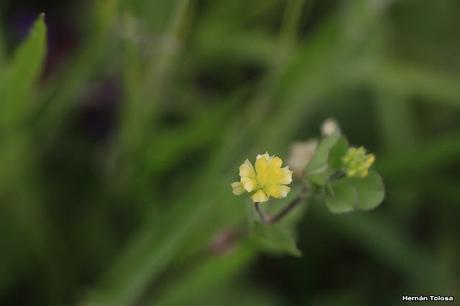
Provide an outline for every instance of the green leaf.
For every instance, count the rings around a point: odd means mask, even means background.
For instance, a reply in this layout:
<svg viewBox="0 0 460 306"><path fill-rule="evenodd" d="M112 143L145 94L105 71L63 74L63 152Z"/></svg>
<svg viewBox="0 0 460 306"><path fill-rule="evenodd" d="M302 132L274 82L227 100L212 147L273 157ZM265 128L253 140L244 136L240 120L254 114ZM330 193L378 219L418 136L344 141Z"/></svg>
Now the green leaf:
<svg viewBox="0 0 460 306"><path fill-rule="evenodd" d="M329 153L331 149L336 143L340 137L339 134L333 134L322 139L317 148L313 157L309 163L306 168L306 172L311 174L315 174L323 171L323 169L327 167L327 162L329 157Z"/></svg>
<svg viewBox="0 0 460 306"><path fill-rule="evenodd" d="M370 210L376 208L383 201L385 193L382 180L379 174L372 170L366 178L352 177L348 177L337 180L330 185L331 190L325 200L326 205L331 212L336 213L341 213L350 212L356 209L359 210Z"/></svg>
<svg viewBox="0 0 460 306"><path fill-rule="evenodd" d="M41 14L34 24L27 38L19 47L16 51L12 59L2 75L0 85L0 118L2 122L15 123L20 119L24 119L30 109L26 102L27 98L30 97L30 91L37 79L41 71L44 61L46 53L46 26L44 20L44 14Z"/></svg>
<svg viewBox="0 0 460 306"><path fill-rule="evenodd" d="M328 162L331 168L335 169L333 170L338 170L342 168L342 158L346 153L349 145L347 139L343 136L341 136L336 143L330 150Z"/></svg>
<svg viewBox="0 0 460 306"><path fill-rule="evenodd" d="M375 208L380 205L383 200L385 195L385 191L383 182L379 174L375 171L371 171L367 177L363 178L353 178L352 183L357 192L358 196L358 200L356 208L360 210L370 210Z"/></svg>
<svg viewBox="0 0 460 306"><path fill-rule="evenodd" d="M329 176L327 164L324 169L325 170L320 173L307 175L308 181L313 184L315 185L322 186L326 185Z"/></svg>
<svg viewBox="0 0 460 306"><path fill-rule="evenodd" d="M328 162L331 149L335 146L340 137L340 133L335 133L322 139L317 148L313 157L307 166L305 170L306 176L309 181L314 184L324 186L326 183L329 175L328 170L329 172Z"/></svg>
<svg viewBox="0 0 460 306"><path fill-rule="evenodd" d="M325 204L329 210L333 213L344 213L353 211L357 205L358 199L358 195L356 190L349 180L343 179L332 184L330 194L326 196Z"/></svg>
<svg viewBox="0 0 460 306"><path fill-rule="evenodd" d="M275 254L281 254L286 253L298 257L302 255L301 251L298 249L293 232L286 227L280 224L274 224L270 225L256 222L253 227L252 238L256 245L263 250Z"/></svg>

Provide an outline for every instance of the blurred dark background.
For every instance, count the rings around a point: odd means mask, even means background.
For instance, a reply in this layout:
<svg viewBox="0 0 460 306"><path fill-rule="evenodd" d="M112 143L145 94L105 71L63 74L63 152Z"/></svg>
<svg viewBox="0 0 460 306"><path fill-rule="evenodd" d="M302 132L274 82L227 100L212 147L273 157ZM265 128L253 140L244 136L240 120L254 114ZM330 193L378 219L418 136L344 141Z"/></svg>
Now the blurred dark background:
<svg viewBox="0 0 460 306"><path fill-rule="evenodd" d="M12 126L2 123L0 135L0 305L399 305L402 295L452 295L460 299L460 239L458 230L460 177L460 2L453 0L354 0L350 1L312 0L200 0L8 1L0 1L0 77L41 11L46 14L48 49L42 74L27 96L22 121ZM385 181L387 195L384 204L373 212L331 215L320 202L314 202L298 227L299 245L304 254L301 258L263 254L236 246L224 255L210 252L210 244L221 231L237 225L247 217L247 203L231 194L230 184L237 176L237 167L246 158L265 151L287 157L291 143L317 137L322 120L335 117L351 143L365 146L377 156L376 166Z"/></svg>

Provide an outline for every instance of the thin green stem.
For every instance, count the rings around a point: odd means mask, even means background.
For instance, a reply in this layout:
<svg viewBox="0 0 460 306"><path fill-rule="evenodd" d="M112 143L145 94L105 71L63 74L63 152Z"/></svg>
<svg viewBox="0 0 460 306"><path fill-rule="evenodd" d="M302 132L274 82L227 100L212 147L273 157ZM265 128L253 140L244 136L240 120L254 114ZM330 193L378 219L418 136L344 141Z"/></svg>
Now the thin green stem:
<svg viewBox="0 0 460 306"><path fill-rule="evenodd" d="M261 208L259 203L255 203L254 206L255 204L255 209L262 223L268 223L267 220L267 218Z"/></svg>
<svg viewBox="0 0 460 306"><path fill-rule="evenodd" d="M266 219L266 223L270 224L274 224L279 222L280 221L285 217L297 206L305 201L308 195L308 189L306 185L305 184L300 194L295 198L285 207L275 215Z"/></svg>
<svg viewBox="0 0 460 306"><path fill-rule="evenodd" d="M279 222L291 212L292 210L305 201L308 195L308 189L307 185L304 185L300 194L295 198L281 210L276 214L273 216L266 215L261 208L259 203L255 203L255 209L262 223L267 224L274 224Z"/></svg>

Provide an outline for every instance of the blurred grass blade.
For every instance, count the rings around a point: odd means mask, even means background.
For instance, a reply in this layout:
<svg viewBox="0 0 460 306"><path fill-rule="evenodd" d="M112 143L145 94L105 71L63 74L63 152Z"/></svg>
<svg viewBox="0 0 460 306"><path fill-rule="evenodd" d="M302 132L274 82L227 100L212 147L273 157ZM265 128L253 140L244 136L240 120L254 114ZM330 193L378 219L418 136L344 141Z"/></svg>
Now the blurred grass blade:
<svg viewBox="0 0 460 306"><path fill-rule="evenodd" d="M458 85L460 81L457 75L447 73L426 67L410 64L405 62L390 60L385 60L379 64L371 80L379 87L383 86L389 90L397 92L403 92L416 97L423 97L437 103L441 103L452 106L460 107L460 88Z"/></svg>
<svg viewBox="0 0 460 306"><path fill-rule="evenodd" d="M191 5L189 0L178 0L167 32L158 51L154 53L152 57L147 60L147 67L142 71L139 66L139 57L140 51L135 45L130 42L126 42L125 47L125 66L124 87L126 91L125 103L122 112L119 145L122 152L138 151L137 147L141 146L144 138L152 129L151 123L165 93L164 86L169 77L177 56L181 50L181 46L187 23L189 19Z"/></svg>
<svg viewBox="0 0 460 306"><path fill-rule="evenodd" d="M413 107L405 94L390 90L380 89L382 90L377 90L377 102L376 100L377 115L380 125L381 136L387 150L391 151L406 146L412 146L416 141L416 135L415 122L413 116L414 113L412 109Z"/></svg>
<svg viewBox="0 0 460 306"><path fill-rule="evenodd" d="M4 266L1 271L6 276L0 279L0 291L4 292L5 288L12 282L21 277L22 272L34 265L41 264L46 261L45 254L52 249L48 244L51 239L48 229L49 224L45 220L40 204L40 198L35 184L34 161L33 149L30 142L31 138L30 131L26 126L27 120L33 110L31 102L34 98L33 93L45 60L47 41L46 37L47 31L44 19L44 14L41 14L34 23L27 37L18 47L2 72L0 83L0 145L2 149L0 155L0 211L2 226L6 227L7 239L1 239L2 249L9 250L1 253L0 260ZM21 246L16 245L20 241Z"/></svg>
<svg viewBox="0 0 460 306"><path fill-rule="evenodd" d="M5 47L4 34L2 29L0 29L0 74L1 76L1 71L3 71L3 67L5 59Z"/></svg>
<svg viewBox="0 0 460 306"><path fill-rule="evenodd" d="M334 215L325 213L319 210L313 210L314 213L320 213L321 218L326 221L330 225L336 227L339 232L355 243L362 245L362 248L389 266L393 267L404 274L405 278L414 286L419 289L436 288L435 284L441 280L441 276L437 272L435 268L436 264L433 258L423 249L414 244L413 242L403 235L400 229L394 226L394 223L371 215L358 214L346 215ZM423 271L419 267L424 267Z"/></svg>
<svg viewBox="0 0 460 306"><path fill-rule="evenodd" d="M456 130L437 138L422 142L416 146L412 147L404 147L397 151L391 153L378 162L377 166L383 177L391 179L393 183L398 183L405 184L417 182L419 178L429 173L435 172L439 169L455 162L460 154L460 131Z"/></svg>
<svg viewBox="0 0 460 306"><path fill-rule="evenodd" d="M46 52L46 26L44 21L45 15L41 13L33 26L26 40L22 43L16 51L11 61L2 75L0 86L0 121L3 126L18 123L18 120L24 119L30 109L30 105L26 100L30 95L30 91L40 74L44 63Z"/></svg>
<svg viewBox="0 0 460 306"><path fill-rule="evenodd" d="M245 243L231 250L231 254L225 255L213 255L207 259L193 270L186 274L180 279L173 283L173 287L165 292L164 296L155 297L145 305L166 306L173 306L186 305L207 296L209 291L223 287L231 281L237 273L249 264L254 257L255 253L254 249Z"/></svg>
<svg viewBox="0 0 460 306"><path fill-rule="evenodd" d="M111 47L111 36L109 32L113 27L117 11L117 0L104 0L106 1L95 2L93 10L95 12L93 30L81 48L75 52L75 59L65 64L52 80L47 82L47 86L43 88L40 94L40 100L43 111L38 116L37 123L39 130L42 134L44 142L53 137L74 106L75 97L78 96L79 91L87 84L88 80L97 68L100 68L100 61L105 58L106 53L104 51Z"/></svg>
<svg viewBox="0 0 460 306"><path fill-rule="evenodd" d="M288 0L285 10L284 17L280 34L281 39L283 47L291 47L296 41L299 26L302 15L305 2L304 0ZM309 0L309 10L313 5L314 0Z"/></svg>

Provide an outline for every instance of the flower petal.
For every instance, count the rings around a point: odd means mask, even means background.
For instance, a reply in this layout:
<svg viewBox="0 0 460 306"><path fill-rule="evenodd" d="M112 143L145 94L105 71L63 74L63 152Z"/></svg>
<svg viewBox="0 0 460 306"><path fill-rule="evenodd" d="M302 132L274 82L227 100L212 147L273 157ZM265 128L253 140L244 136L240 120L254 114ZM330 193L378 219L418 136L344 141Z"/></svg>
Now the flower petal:
<svg viewBox="0 0 460 306"><path fill-rule="evenodd" d="M286 167L282 168L281 169L281 174L279 178L279 184L290 184L292 181L292 172L287 165Z"/></svg>
<svg viewBox="0 0 460 306"><path fill-rule="evenodd" d="M255 166L257 175L257 182L260 186L264 186L268 182L269 176L269 160L263 157L256 160Z"/></svg>
<svg viewBox="0 0 460 306"><path fill-rule="evenodd" d="M268 196L261 190L259 190L251 196L251 198L253 201L254 202L264 202L268 201Z"/></svg>
<svg viewBox="0 0 460 306"><path fill-rule="evenodd" d="M233 182L231 185L233 194L238 195L240 195L245 192L245 190L242 183L240 182Z"/></svg>
<svg viewBox="0 0 460 306"><path fill-rule="evenodd" d="M262 154L258 154L256 158L256 160L258 160L262 158L269 160L270 158L269 154L268 153L267 151L266 153Z"/></svg>
<svg viewBox="0 0 460 306"><path fill-rule="evenodd" d="M255 178L256 174L253 166L251 162L247 159L246 160L239 168L239 173L240 177L244 177Z"/></svg>
<svg viewBox="0 0 460 306"><path fill-rule="evenodd" d="M279 186L280 192L280 197L282 198L286 197L289 192L290 192L291 188L287 186L283 185L281 185Z"/></svg>
<svg viewBox="0 0 460 306"><path fill-rule="evenodd" d="M276 198L281 198L286 197L290 190L290 187L283 185L277 185L273 184L266 187L264 190L268 195L273 197Z"/></svg>
<svg viewBox="0 0 460 306"><path fill-rule="evenodd" d="M266 193L266 194L275 198L280 198L281 194L279 187L281 185L274 184L270 184L272 185L267 185L264 189L264 190Z"/></svg>
<svg viewBox="0 0 460 306"><path fill-rule="evenodd" d="M257 182L255 179L248 177L241 177L241 184L242 184L244 189L248 192L249 192L253 191L256 187L257 186Z"/></svg>
<svg viewBox="0 0 460 306"><path fill-rule="evenodd" d="M274 168L281 168L282 164L282 159L276 156L274 156L271 160L271 166Z"/></svg>

